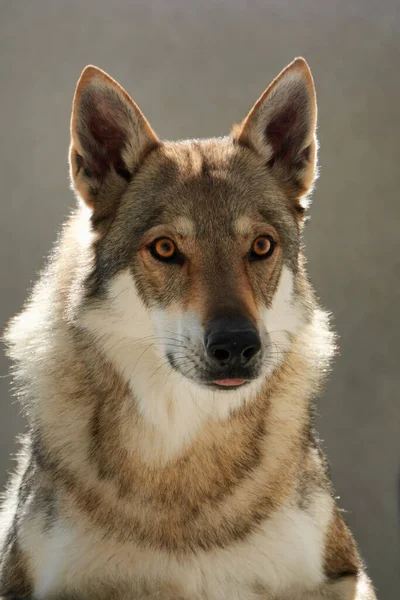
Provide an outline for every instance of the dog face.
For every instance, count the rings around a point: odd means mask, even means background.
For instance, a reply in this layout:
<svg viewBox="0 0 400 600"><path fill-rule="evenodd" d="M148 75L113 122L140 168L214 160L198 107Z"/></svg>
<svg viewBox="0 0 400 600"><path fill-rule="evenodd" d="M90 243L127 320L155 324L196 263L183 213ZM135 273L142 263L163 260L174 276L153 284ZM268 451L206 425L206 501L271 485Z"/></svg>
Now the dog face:
<svg viewBox="0 0 400 600"><path fill-rule="evenodd" d="M159 141L140 111L122 88L101 71L90 66L85 70L77 87L72 118L71 171L76 191L90 208L93 234L94 269L85 281L85 298L82 322L101 339L106 348L114 348L114 359L130 377L140 352L148 353L144 360L164 372L174 373L198 389L225 393L239 390L242 398L271 374L289 349L291 338L307 319L307 288L299 259L304 198L314 179L316 145L315 140L316 110L314 88L308 67L302 59L297 59L276 78L240 125L227 138L173 143Z"/></svg>

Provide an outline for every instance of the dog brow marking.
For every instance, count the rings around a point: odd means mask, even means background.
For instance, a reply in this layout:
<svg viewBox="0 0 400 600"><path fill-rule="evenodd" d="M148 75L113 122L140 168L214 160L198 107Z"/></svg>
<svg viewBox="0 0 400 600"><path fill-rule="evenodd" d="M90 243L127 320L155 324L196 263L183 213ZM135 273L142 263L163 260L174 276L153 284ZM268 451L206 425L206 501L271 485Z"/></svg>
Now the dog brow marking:
<svg viewBox="0 0 400 600"><path fill-rule="evenodd" d="M238 217L234 224L235 229L238 234L240 235L244 235L248 234L251 230L251 228L252 222L250 218L245 215L241 215L243 216Z"/></svg>
<svg viewBox="0 0 400 600"><path fill-rule="evenodd" d="M194 223L189 219L185 217L179 217L174 224L174 226L178 234L183 237L188 237L194 235L195 230Z"/></svg>

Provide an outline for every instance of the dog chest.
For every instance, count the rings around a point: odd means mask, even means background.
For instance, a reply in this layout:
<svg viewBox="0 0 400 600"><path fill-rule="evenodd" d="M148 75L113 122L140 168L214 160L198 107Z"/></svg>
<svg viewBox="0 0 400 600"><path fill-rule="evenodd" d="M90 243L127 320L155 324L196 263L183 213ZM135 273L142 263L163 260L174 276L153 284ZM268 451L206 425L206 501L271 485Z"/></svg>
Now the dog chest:
<svg viewBox="0 0 400 600"><path fill-rule="evenodd" d="M262 598L265 593L283 594L294 588L312 587L323 580L323 555L324 535L331 511L331 499L327 496L321 497L309 513L297 508L283 507L261 525L258 531L226 548L198 552L194 554L177 556L164 551L158 551L128 543L121 544L104 537L98 532L80 526L67 529L62 523L58 523L43 537L31 525L31 543L36 545L34 556L35 597L45 600L48 596L61 590L81 591L86 589L100 598L103 589L110 585L117 590L132 590L132 598L143 597L144 590L153 593L170 587L177 590L183 598L190 600L219 600L223 598L247 600Z"/></svg>

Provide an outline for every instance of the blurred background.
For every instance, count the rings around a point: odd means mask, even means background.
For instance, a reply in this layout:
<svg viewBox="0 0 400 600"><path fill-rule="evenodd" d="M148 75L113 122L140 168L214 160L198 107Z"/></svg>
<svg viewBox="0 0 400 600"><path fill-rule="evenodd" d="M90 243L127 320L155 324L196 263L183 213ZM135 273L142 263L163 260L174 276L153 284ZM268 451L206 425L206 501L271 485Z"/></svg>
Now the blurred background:
<svg viewBox="0 0 400 600"><path fill-rule="evenodd" d="M400 14L398 0L200 0L71 0L67 2L2 0L0 7L1 140L0 321L2 326L20 307L74 200L68 181L67 155L71 103L75 84L83 67L89 63L102 67L127 88L161 138L175 138L219 136L228 132L232 123L241 120L271 79L298 54L307 58L315 79L319 104L320 178L315 191L311 219L304 234L311 278L323 305L333 312L342 350L324 394L318 401L318 427L331 463L333 481L381 600L399 598L400 378L398 347L400 326L399 169ZM15 437L25 426L10 392L7 359L0 359L0 484L2 488L13 463L9 457L16 450Z"/></svg>

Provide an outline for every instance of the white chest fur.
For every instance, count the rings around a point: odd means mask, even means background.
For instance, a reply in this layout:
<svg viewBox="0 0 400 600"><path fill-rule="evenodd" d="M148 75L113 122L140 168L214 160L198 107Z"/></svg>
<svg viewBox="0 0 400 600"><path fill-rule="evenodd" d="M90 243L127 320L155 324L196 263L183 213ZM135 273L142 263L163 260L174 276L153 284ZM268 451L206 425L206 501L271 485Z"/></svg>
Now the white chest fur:
<svg viewBox="0 0 400 600"><path fill-rule="evenodd" d="M296 507L284 506L245 541L236 543L227 548L198 553L190 558L177 558L164 552L156 552L102 538L96 533L78 526L67 529L60 522L42 539L38 523L31 521L24 543L37 546L34 556L35 596L40 600L45 600L49 594L62 590L76 590L81 592L86 588L96 590L94 586L111 584L117 586L120 581L128 589L132 588L132 600L136 600L136 581L145 581L147 589L161 589L165 586L172 586L180 591L181 596L190 600L222 600L252 600L260 597L259 590L264 588L275 597L288 594L291 590L312 588L322 581L323 537L331 514L332 500L328 495L318 495L306 512Z"/></svg>

